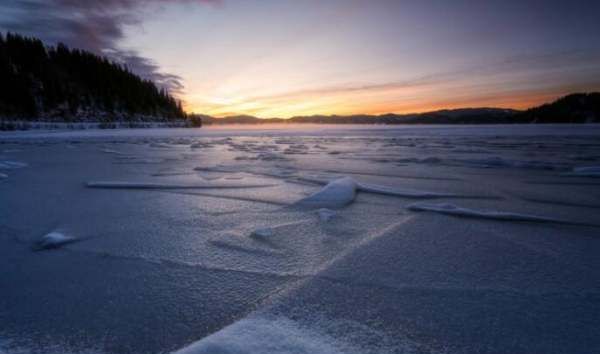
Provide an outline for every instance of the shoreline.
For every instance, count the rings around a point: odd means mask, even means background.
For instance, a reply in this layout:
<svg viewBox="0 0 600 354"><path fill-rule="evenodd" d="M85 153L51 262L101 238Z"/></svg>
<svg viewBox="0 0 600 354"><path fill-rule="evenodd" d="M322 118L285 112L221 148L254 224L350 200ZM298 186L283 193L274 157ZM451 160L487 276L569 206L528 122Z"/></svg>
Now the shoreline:
<svg viewBox="0 0 600 354"><path fill-rule="evenodd" d="M164 128L182 128L193 127L189 121L177 121L173 122L155 121L135 121L129 122L125 121L105 122L100 121L74 122L59 121L55 122L43 121L9 120L0 120L0 132L21 131L28 131L32 130L47 131L93 130L97 129L101 130L112 129L141 129Z"/></svg>

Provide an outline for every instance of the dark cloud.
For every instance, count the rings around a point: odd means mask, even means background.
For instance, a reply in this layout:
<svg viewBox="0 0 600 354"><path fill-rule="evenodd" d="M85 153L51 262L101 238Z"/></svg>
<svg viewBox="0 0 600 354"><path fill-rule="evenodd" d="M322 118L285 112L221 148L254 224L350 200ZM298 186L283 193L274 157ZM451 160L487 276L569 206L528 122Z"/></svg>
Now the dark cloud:
<svg viewBox="0 0 600 354"><path fill-rule="evenodd" d="M183 89L182 79L178 76L161 72L158 66L151 59L140 56L137 52L119 47L119 42L124 36L123 28L127 25L134 25L140 22L141 9L173 3L204 4L219 5L222 0L1 0L0 5L0 30L14 32L37 37L50 44L61 42L75 48L83 49L107 56L116 61L128 66L130 70L143 77L154 81L160 86L165 88L174 93L180 93Z"/></svg>

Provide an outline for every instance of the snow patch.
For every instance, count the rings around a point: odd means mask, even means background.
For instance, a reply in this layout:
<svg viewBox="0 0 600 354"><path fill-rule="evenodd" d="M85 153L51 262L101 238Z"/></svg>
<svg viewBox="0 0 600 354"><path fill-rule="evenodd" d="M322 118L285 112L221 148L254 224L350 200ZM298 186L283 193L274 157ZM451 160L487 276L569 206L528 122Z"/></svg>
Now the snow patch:
<svg viewBox="0 0 600 354"><path fill-rule="evenodd" d="M330 209L324 208L322 208L317 210L317 216L318 214L320 220L326 222L330 221L333 218L338 214L334 211Z"/></svg>
<svg viewBox="0 0 600 354"><path fill-rule="evenodd" d="M39 250L45 250L49 249L58 248L66 244L71 243L76 241L77 239L73 237L65 235L59 232L55 231L49 233L45 235L39 240L34 244L34 249Z"/></svg>

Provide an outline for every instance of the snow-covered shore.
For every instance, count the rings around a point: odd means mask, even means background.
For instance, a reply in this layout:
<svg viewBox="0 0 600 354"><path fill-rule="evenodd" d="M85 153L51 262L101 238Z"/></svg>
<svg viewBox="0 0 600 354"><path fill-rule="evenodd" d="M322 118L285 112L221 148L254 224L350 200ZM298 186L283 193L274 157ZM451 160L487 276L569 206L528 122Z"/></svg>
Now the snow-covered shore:
<svg viewBox="0 0 600 354"><path fill-rule="evenodd" d="M137 129L176 128L189 127L190 123L184 120L176 121L119 121L109 122L93 121L71 122L32 121L24 121L0 120L0 131L24 131L33 130L44 131L79 130L102 129Z"/></svg>

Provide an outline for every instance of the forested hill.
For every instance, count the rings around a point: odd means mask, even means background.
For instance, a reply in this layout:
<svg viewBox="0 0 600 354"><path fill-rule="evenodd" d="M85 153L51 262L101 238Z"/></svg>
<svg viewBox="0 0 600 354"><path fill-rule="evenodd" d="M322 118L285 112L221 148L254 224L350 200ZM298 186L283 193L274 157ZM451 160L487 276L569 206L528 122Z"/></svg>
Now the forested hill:
<svg viewBox="0 0 600 354"><path fill-rule="evenodd" d="M8 33L4 35L0 34L0 118L31 120L74 121L167 121L185 118L185 114L180 105L170 94L158 88L153 82L141 79L123 66L91 53L76 49L70 49L61 44L54 47L47 47L39 40Z"/></svg>
<svg viewBox="0 0 600 354"><path fill-rule="evenodd" d="M515 116L515 120L521 122L544 123L600 123L600 92L593 92L591 93L582 93L572 94L561 98L553 102L529 109L520 113Z"/></svg>

